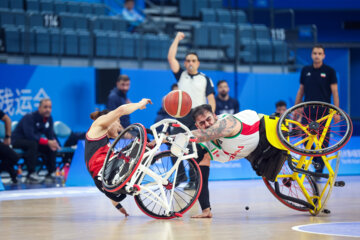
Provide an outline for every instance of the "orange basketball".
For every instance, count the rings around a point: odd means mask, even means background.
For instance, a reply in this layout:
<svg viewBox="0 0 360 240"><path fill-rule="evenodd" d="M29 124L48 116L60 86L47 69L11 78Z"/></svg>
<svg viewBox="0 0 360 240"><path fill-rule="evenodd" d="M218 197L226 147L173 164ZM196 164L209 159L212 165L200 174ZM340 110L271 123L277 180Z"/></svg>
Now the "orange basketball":
<svg viewBox="0 0 360 240"><path fill-rule="evenodd" d="M180 90L174 90L167 94L163 99L163 107L168 114L173 117L177 118L181 118L185 116L191 111L192 105L192 101L190 95L184 91Z"/></svg>

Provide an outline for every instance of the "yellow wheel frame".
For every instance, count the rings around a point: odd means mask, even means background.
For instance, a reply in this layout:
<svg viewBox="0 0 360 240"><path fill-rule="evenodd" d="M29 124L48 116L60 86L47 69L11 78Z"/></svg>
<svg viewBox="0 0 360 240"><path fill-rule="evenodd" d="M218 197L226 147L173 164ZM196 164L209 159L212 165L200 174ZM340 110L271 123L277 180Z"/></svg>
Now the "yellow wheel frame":
<svg viewBox="0 0 360 240"><path fill-rule="evenodd" d="M326 156L327 152L322 150L322 147L334 116L340 112L335 106L333 110L330 108L328 113L315 121L323 126L321 134L312 134L309 128L309 125L304 125L298 121L290 119L283 119L283 122L281 126L281 132L290 133L292 129L295 126L307 135L292 145L295 147L302 146L301 152L293 151L297 154L300 154L300 158L296 160L293 156L289 162L294 166L291 165L292 173L286 174L281 173L276 177L275 182L280 182L284 179L290 179L296 182L300 188L302 196L301 197L302 200L306 199L307 204L306 205L310 213L315 216L321 212L329 199L336 180L340 159L340 151L339 153ZM322 174L321 177L328 180L323 184L317 184L318 193L312 193L307 190L304 184L305 179L307 176L311 178L318 175L310 169L314 156L321 156L328 174ZM282 143L277 136L280 128L275 126L278 124L279 119L267 116L264 116L266 129L267 138L271 144L278 149L287 150L288 154L291 155L292 149ZM352 124L347 115L342 112L346 119L348 125L347 134L351 136L352 130ZM287 141L290 142L290 134L287 135ZM331 162L336 161L334 168L332 167ZM346 144L347 140L346 141L342 146ZM317 155L313 154L315 151Z"/></svg>

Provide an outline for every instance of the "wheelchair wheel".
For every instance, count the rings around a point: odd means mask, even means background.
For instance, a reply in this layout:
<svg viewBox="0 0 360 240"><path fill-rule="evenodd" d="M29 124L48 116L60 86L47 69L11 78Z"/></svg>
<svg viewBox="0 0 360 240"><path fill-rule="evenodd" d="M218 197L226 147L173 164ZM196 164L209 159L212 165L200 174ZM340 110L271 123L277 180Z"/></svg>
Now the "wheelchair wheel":
<svg viewBox="0 0 360 240"><path fill-rule="evenodd" d="M286 162L285 162L275 182L271 182L264 178L263 179L264 182L269 191L273 194L275 198L288 207L298 211L309 211L309 207L308 207L301 203L302 201L307 203L307 200L302 191L297 181L294 180L289 177L293 172L291 171ZM308 193L312 196L319 196L319 190L317 185L313 177L306 175L303 184ZM278 189L280 194L277 193L275 184L278 184ZM284 175L284 177L280 176Z"/></svg>
<svg viewBox="0 0 360 240"><path fill-rule="evenodd" d="M140 188L142 192L134 197L139 208L148 216L159 219L168 219L175 218L177 213L183 214L191 208L198 198L202 187L202 178L200 169L197 163L192 159L182 160L185 170L184 174L178 171L177 179L182 179L186 178L189 179L190 174L195 183L195 190L185 190L175 181L175 172L168 178L169 182L166 186L162 186L165 192L167 200L171 205L171 211L173 214L167 215L164 208L158 201L154 201L152 195L141 187L142 186L147 186L151 191L160 196L161 192L160 188L150 176L146 175L142 182ZM164 176L173 166L171 158L173 156L170 151L164 151L154 156L152 163L149 167L152 171L161 176ZM170 199L171 192L174 187L174 194L172 199ZM187 177L186 174L189 174Z"/></svg>
<svg viewBox="0 0 360 240"><path fill-rule="evenodd" d="M345 112L333 105L322 102L303 102L287 110L279 119L277 127L277 135L282 144L290 151L301 155L310 156L320 156L329 154L337 151L343 147L349 140L352 134L353 128L351 120ZM313 145L310 148L305 146L310 138L314 137L315 135L321 145L315 149ZM331 113L335 113L339 117L339 121L336 123ZM328 124L329 128L325 126Z"/></svg>
<svg viewBox="0 0 360 240"><path fill-rule="evenodd" d="M125 193L120 189L129 181L141 162L146 146L147 138L145 128L140 124L132 124L122 131L114 141L109 149L104 162L102 176L102 181L104 189L109 192L114 192Z"/></svg>

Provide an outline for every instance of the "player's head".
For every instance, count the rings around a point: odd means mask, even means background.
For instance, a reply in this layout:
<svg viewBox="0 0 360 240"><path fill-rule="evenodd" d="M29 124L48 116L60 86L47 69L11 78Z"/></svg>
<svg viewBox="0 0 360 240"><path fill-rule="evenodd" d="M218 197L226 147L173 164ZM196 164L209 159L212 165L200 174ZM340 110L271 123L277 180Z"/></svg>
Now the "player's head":
<svg viewBox="0 0 360 240"><path fill-rule="evenodd" d="M281 116L287 109L287 105L285 101L281 100L277 102L275 106L276 106L276 114L277 116Z"/></svg>
<svg viewBox="0 0 360 240"><path fill-rule="evenodd" d="M50 99L49 98L45 98L41 100L39 104L38 111L41 116L46 118L50 117L52 110L52 103Z"/></svg>
<svg viewBox="0 0 360 240"><path fill-rule="evenodd" d="M124 93L127 93L130 88L130 80L128 76L129 75L121 74L118 78L116 84L117 88Z"/></svg>
<svg viewBox="0 0 360 240"><path fill-rule="evenodd" d="M218 94L222 97L226 97L227 96L229 92L229 88L228 84L226 80L220 80L217 84L217 90Z"/></svg>
<svg viewBox="0 0 360 240"><path fill-rule="evenodd" d="M132 10L134 8L135 4L134 0L125 0L124 3L124 7L130 10Z"/></svg>
<svg viewBox="0 0 360 240"><path fill-rule="evenodd" d="M325 51L323 46L319 44L315 44L317 45L314 45L312 49L312 53L311 56L314 64L320 64L320 66L323 62L324 57L325 59Z"/></svg>
<svg viewBox="0 0 360 240"><path fill-rule="evenodd" d="M115 138L119 135L118 134L122 129L119 118L115 122L111 123L112 124L108 127L107 136L110 138ZM90 118L95 121L96 120L100 117L109 113L110 111L106 109L101 111L96 111L90 114Z"/></svg>
<svg viewBox="0 0 360 240"><path fill-rule="evenodd" d="M195 122L196 127L200 129L206 129L210 127L215 124L217 120L217 116L213 113L211 106L208 104L204 104L197 107L192 110L192 116Z"/></svg>
<svg viewBox="0 0 360 240"><path fill-rule="evenodd" d="M198 70L200 63L198 56L195 52L188 52L185 58L184 65L188 73L192 74L196 74L198 71Z"/></svg>
<svg viewBox="0 0 360 240"><path fill-rule="evenodd" d="M177 83L174 83L171 87L171 91L178 90L179 88Z"/></svg>

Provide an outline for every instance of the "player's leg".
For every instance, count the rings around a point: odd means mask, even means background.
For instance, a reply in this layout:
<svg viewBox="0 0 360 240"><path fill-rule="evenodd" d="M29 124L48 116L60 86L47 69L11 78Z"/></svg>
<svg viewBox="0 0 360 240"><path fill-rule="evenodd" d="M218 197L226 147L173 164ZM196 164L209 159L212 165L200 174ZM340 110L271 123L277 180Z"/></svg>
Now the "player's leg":
<svg viewBox="0 0 360 240"><path fill-rule="evenodd" d="M212 218L212 215L210 202L209 189L208 184L210 169L210 158L209 154L205 154L204 158L199 162L203 182L202 189L199 196L198 200L201 208L202 209L202 213L191 217L194 218Z"/></svg>

